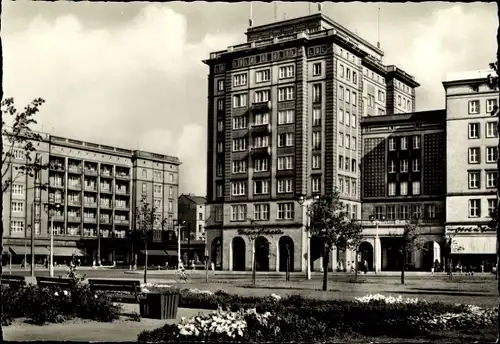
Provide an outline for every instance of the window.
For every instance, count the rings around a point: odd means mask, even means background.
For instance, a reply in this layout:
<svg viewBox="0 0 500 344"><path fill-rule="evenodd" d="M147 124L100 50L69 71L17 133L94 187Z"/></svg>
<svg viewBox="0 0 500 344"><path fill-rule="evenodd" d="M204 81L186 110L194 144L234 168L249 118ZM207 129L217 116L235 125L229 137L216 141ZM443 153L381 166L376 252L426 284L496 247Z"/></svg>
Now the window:
<svg viewBox="0 0 500 344"><path fill-rule="evenodd" d="M290 78L294 77L294 66L293 65L289 66L279 67L279 78L282 79L286 78Z"/></svg>
<svg viewBox="0 0 500 344"><path fill-rule="evenodd" d="M486 110L488 114L490 114L494 111L494 107L497 106L497 99L488 99L486 102Z"/></svg>
<svg viewBox="0 0 500 344"><path fill-rule="evenodd" d="M312 110L313 127L314 126L320 126L321 124L321 109L318 109L316 108Z"/></svg>
<svg viewBox="0 0 500 344"><path fill-rule="evenodd" d="M14 157L14 159L21 160L23 160L25 157L24 151L23 150L15 149L14 149L12 153L12 154Z"/></svg>
<svg viewBox="0 0 500 344"><path fill-rule="evenodd" d="M21 196L25 195L24 194L24 185L18 184L12 184L12 195ZM38 188L37 190L39 190Z"/></svg>
<svg viewBox="0 0 500 344"><path fill-rule="evenodd" d="M344 111L341 109L339 109L339 121L340 123L344 123Z"/></svg>
<svg viewBox="0 0 500 344"><path fill-rule="evenodd" d="M496 213L497 204L498 204L496 199L488 199L488 216L490 216L490 218L492 214Z"/></svg>
<svg viewBox="0 0 500 344"><path fill-rule="evenodd" d="M343 169L344 167L344 159L342 155L339 155L338 167L339 169Z"/></svg>
<svg viewBox="0 0 500 344"><path fill-rule="evenodd" d="M412 171L415 172L419 172L420 170L420 162L418 158L414 158L416 159L413 159L412 164Z"/></svg>
<svg viewBox="0 0 500 344"><path fill-rule="evenodd" d="M261 172L268 171L268 160L266 159L256 159L254 162L254 168L255 172Z"/></svg>
<svg viewBox="0 0 500 344"><path fill-rule="evenodd" d="M312 139L313 149L320 149L321 147L321 133L319 132L313 132L313 133Z"/></svg>
<svg viewBox="0 0 500 344"><path fill-rule="evenodd" d="M421 137L419 136L413 136L413 149L420 149L421 141Z"/></svg>
<svg viewBox="0 0 500 344"><path fill-rule="evenodd" d="M351 182L351 196L355 197L357 193L357 183L355 179L352 179Z"/></svg>
<svg viewBox="0 0 500 344"><path fill-rule="evenodd" d="M169 175L169 182L172 183L174 182L174 176L171 172Z"/></svg>
<svg viewBox="0 0 500 344"><path fill-rule="evenodd" d="M433 204L426 204L424 207L425 214L426 218L431 219L435 218L436 208L437 207Z"/></svg>
<svg viewBox="0 0 500 344"><path fill-rule="evenodd" d="M350 135L346 135L345 138L345 146L348 150L350 147Z"/></svg>
<svg viewBox="0 0 500 344"><path fill-rule="evenodd" d="M498 148L496 147L486 147L486 162L489 163L493 163L497 161L498 155Z"/></svg>
<svg viewBox="0 0 500 344"><path fill-rule="evenodd" d="M351 101L352 105L356 105L357 101L357 96L355 92L351 92Z"/></svg>
<svg viewBox="0 0 500 344"><path fill-rule="evenodd" d="M479 123L469 123L469 139L475 139L480 137L479 130L480 130Z"/></svg>
<svg viewBox="0 0 500 344"><path fill-rule="evenodd" d="M316 154L312 156L312 168L315 169L320 169L321 167L321 156Z"/></svg>
<svg viewBox="0 0 500 344"><path fill-rule="evenodd" d="M404 196L408 195L408 183L406 182L400 182L400 193L403 197Z"/></svg>
<svg viewBox="0 0 500 344"><path fill-rule="evenodd" d="M396 166L395 161L391 160L392 161L389 161L388 169L388 173L396 173Z"/></svg>
<svg viewBox="0 0 500 344"><path fill-rule="evenodd" d="M223 220L223 211L222 207L217 207L219 208L215 208L215 221L218 222L222 222Z"/></svg>
<svg viewBox="0 0 500 344"><path fill-rule="evenodd" d="M412 184L412 195L420 195L420 181L413 181Z"/></svg>
<svg viewBox="0 0 500 344"><path fill-rule="evenodd" d="M278 101L286 101L293 100L294 98L294 87L284 87L278 89Z"/></svg>
<svg viewBox="0 0 500 344"><path fill-rule="evenodd" d="M344 78L345 72L345 70L344 65L340 64L339 71L340 77Z"/></svg>
<svg viewBox="0 0 500 344"><path fill-rule="evenodd" d="M258 91L255 91L254 98L254 102L257 103L261 103L269 101L270 97L270 91L268 90L262 90Z"/></svg>
<svg viewBox="0 0 500 344"><path fill-rule="evenodd" d="M373 108L375 107L375 99L373 94L368 94L368 107Z"/></svg>
<svg viewBox="0 0 500 344"><path fill-rule="evenodd" d="M398 100L398 106L401 106L402 104L402 99L400 95L399 94L397 98Z"/></svg>
<svg viewBox="0 0 500 344"><path fill-rule="evenodd" d="M217 184L216 187L216 197L223 197L223 185L219 184Z"/></svg>
<svg viewBox="0 0 500 344"><path fill-rule="evenodd" d="M19 233L24 231L24 222L20 221L11 221L11 232L14 233Z"/></svg>
<svg viewBox="0 0 500 344"><path fill-rule="evenodd" d="M235 87L242 86L246 85L247 83L247 74L245 73L241 74L234 75L233 80L233 84Z"/></svg>
<svg viewBox="0 0 500 344"><path fill-rule="evenodd" d="M346 103L350 103L350 91L351 90L347 89L345 91L345 101Z"/></svg>
<svg viewBox="0 0 500 344"><path fill-rule="evenodd" d="M349 157L345 157L345 165L344 169L347 171L351 170L350 169L350 159Z"/></svg>
<svg viewBox="0 0 500 344"><path fill-rule="evenodd" d="M351 149L355 151L357 150L357 141L356 137L351 137Z"/></svg>
<svg viewBox="0 0 500 344"><path fill-rule="evenodd" d="M408 148L408 138L406 137L401 137L401 150L407 150Z"/></svg>
<svg viewBox="0 0 500 344"><path fill-rule="evenodd" d="M224 130L224 122L221 120L217 122L217 131L219 132L223 132Z"/></svg>
<svg viewBox="0 0 500 344"><path fill-rule="evenodd" d="M147 176L148 174L146 169L142 169L142 178L147 178Z"/></svg>
<svg viewBox="0 0 500 344"><path fill-rule="evenodd" d="M493 188L497 186L497 172L495 171L486 171L486 187L489 188Z"/></svg>
<svg viewBox="0 0 500 344"><path fill-rule="evenodd" d="M295 114L294 110L280 110L282 111L278 111L278 124L289 124L294 123L294 114Z"/></svg>
<svg viewBox="0 0 500 344"><path fill-rule="evenodd" d="M344 177L340 176L338 178L338 184L337 189L338 187L338 192L341 194L343 194L344 187L343 178Z"/></svg>
<svg viewBox="0 0 500 344"><path fill-rule="evenodd" d="M24 211L24 203L20 202L12 202L12 212L21 213Z"/></svg>
<svg viewBox="0 0 500 344"><path fill-rule="evenodd" d="M469 217L480 217L481 212L481 208L480 199L472 199L470 200L469 201Z"/></svg>
<svg viewBox="0 0 500 344"><path fill-rule="evenodd" d="M407 109L410 110L411 110L411 104L410 100L407 100Z"/></svg>
<svg viewBox="0 0 500 344"><path fill-rule="evenodd" d="M339 94L338 98L341 100L344 100L344 88L341 86L339 86Z"/></svg>
<svg viewBox="0 0 500 344"><path fill-rule="evenodd" d="M380 89L378 92L378 99L380 102L384 102L384 94Z"/></svg>
<svg viewBox="0 0 500 344"><path fill-rule="evenodd" d="M224 80L218 80L217 85L218 91L224 91Z"/></svg>
<svg viewBox="0 0 500 344"><path fill-rule="evenodd" d="M154 203L154 208L159 209L161 209L162 205L162 203L161 199L154 199L153 205Z"/></svg>
<svg viewBox="0 0 500 344"><path fill-rule="evenodd" d="M254 207L254 219L257 220L269 220L270 205L268 204L255 204Z"/></svg>
<svg viewBox="0 0 500 344"><path fill-rule="evenodd" d="M292 203L279 203L278 206L278 219L293 219L294 215L294 204Z"/></svg>
<svg viewBox="0 0 500 344"><path fill-rule="evenodd" d="M352 128L356 128L357 123L356 125L356 123L357 119L356 121L356 116L357 115L353 114L351 116L351 126Z"/></svg>
<svg viewBox="0 0 500 344"><path fill-rule="evenodd" d="M264 70L256 71L256 81L257 83L262 82L270 81L270 69L266 69Z"/></svg>
<svg viewBox="0 0 500 344"><path fill-rule="evenodd" d="M241 151L245 151L246 149L246 138L236 138L238 139L233 139L232 144L233 152Z"/></svg>
<svg viewBox="0 0 500 344"><path fill-rule="evenodd" d="M40 235L41 233L41 227L39 222L36 222L34 225L35 236L36 235Z"/></svg>
<svg viewBox="0 0 500 344"><path fill-rule="evenodd" d="M232 182L232 195L235 196L241 196L245 195L246 191L246 186L245 182L241 181L236 181L238 182Z"/></svg>
<svg viewBox="0 0 500 344"><path fill-rule="evenodd" d="M169 187L169 198L173 198L175 197L174 194L174 189L173 187Z"/></svg>
<svg viewBox="0 0 500 344"><path fill-rule="evenodd" d="M147 193L147 185L146 183L142 183L142 192L143 194Z"/></svg>
<svg viewBox="0 0 500 344"><path fill-rule="evenodd" d="M257 148L264 148L269 146L269 140L267 135L265 136L258 136L254 138L254 147Z"/></svg>
<svg viewBox="0 0 500 344"><path fill-rule="evenodd" d="M408 160L405 159L400 161L400 172L403 173L407 173L408 171Z"/></svg>
<svg viewBox="0 0 500 344"><path fill-rule="evenodd" d="M245 221L247 217L247 206L245 205L232 205L231 208L231 221Z"/></svg>
<svg viewBox="0 0 500 344"><path fill-rule="evenodd" d="M237 174L238 173L246 173L247 169L247 161L245 160L238 160L232 162L232 169L233 173Z"/></svg>
<svg viewBox="0 0 500 344"><path fill-rule="evenodd" d="M264 194L268 194L269 192L269 181L267 180L256 180L258 181L254 181L254 193L255 195Z"/></svg>
<svg viewBox="0 0 500 344"><path fill-rule="evenodd" d="M357 74L357 72L353 71L352 76L352 80L353 84L357 84L358 79Z"/></svg>
<svg viewBox="0 0 500 344"><path fill-rule="evenodd" d="M278 139L278 147L288 147L293 146L293 133L282 133L284 134L279 134Z"/></svg>
<svg viewBox="0 0 500 344"><path fill-rule="evenodd" d="M247 106L247 94L245 93L243 94L238 94L233 96L233 108L236 108L243 107Z"/></svg>
<svg viewBox="0 0 500 344"><path fill-rule="evenodd" d="M396 149L396 142L395 138L389 138L389 151L395 151Z"/></svg>
<svg viewBox="0 0 500 344"><path fill-rule="evenodd" d="M269 124L269 113L257 113L259 114L255 114L254 121L254 125L262 125Z"/></svg>
<svg viewBox="0 0 500 344"><path fill-rule="evenodd" d="M218 153L222 153L224 150L224 143L222 142L217 142L217 151Z"/></svg>
<svg viewBox="0 0 500 344"><path fill-rule="evenodd" d="M218 99L217 102L217 109L221 111L222 110L224 110L224 99Z"/></svg>
<svg viewBox="0 0 500 344"><path fill-rule="evenodd" d="M480 148L469 148L469 164L476 164L480 163Z"/></svg>
<svg viewBox="0 0 500 344"><path fill-rule="evenodd" d="M277 184L278 188L277 192L280 193L288 193L292 192L292 180L290 179L280 179Z"/></svg>
<svg viewBox="0 0 500 344"><path fill-rule="evenodd" d="M476 189L480 188L480 171L469 171L468 173L468 177L469 189Z"/></svg>
<svg viewBox="0 0 500 344"><path fill-rule="evenodd" d="M291 156L287 156L285 157L278 157L278 170L288 170L293 169L293 157Z"/></svg>
<svg viewBox="0 0 500 344"><path fill-rule="evenodd" d="M314 63L313 66L313 76L320 76L321 74L322 67L321 69L321 63Z"/></svg>
<svg viewBox="0 0 500 344"><path fill-rule="evenodd" d="M353 204L351 210L351 219L357 219L357 209L358 209L356 204Z"/></svg>
<svg viewBox="0 0 500 344"><path fill-rule="evenodd" d="M395 220L396 218L396 209L394 205L387 205L386 208L386 216L387 220Z"/></svg>
<svg viewBox="0 0 500 344"><path fill-rule="evenodd" d="M343 147L344 143L344 137L343 133L339 133L338 139L338 143L340 147Z"/></svg>
<svg viewBox="0 0 500 344"><path fill-rule="evenodd" d="M479 100L474 100L473 101L469 101L469 114L479 114L480 110Z"/></svg>
<svg viewBox="0 0 500 344"><path fill-rule="evenodd" d="M154 193L157 194L161 194L162 192L162 185L160 184L155 184L154 187Z"/></svg>
<svg viewBox="0 0 500 344"><path fill-rule="evenodd" d="M498 133L497 122L487 122L486 125L486 137L489 138L496 138L498 137Z"/></svg>
<svg viewBox="0 0 500 344"><path fill-rule="evenodd" d="M315 193L321 192L321 189L320 184L321 180L320 177L315 177L311 178L311 184L312 192Z"/></svg>
<svg viewBox="0 0 500 344"><path fill-rule="evenodd" d="M401 220L405 220L409 218L409 206L407 205L400 205L399 208L399 217Z"/></svg>
<svg viewBox="0 0 500 344"><path fill-rule="evenodd" d="M313 102L321 102L322 94L321 94L322 89L322 85L320 84L314 84L313 87Z"/></svg>

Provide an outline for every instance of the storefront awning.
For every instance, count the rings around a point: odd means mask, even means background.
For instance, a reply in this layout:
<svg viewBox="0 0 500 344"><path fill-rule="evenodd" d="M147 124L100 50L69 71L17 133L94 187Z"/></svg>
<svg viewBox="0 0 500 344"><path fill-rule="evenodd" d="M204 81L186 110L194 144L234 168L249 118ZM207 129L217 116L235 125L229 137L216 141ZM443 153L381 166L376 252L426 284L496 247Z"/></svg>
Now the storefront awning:
<svg viewBox="0 0 500 344"><path fill-rule="evenodd" d="M167 255L170 256L176 256L177 258L178 254L177 251L171 250L166 250Z"/></svg>
<svg viewBox="0 0 500 344"><path fill-rule="evenodd" d="M70 257L75 256L82 257L86 255L84 252L79 249L75 247L54 247L54 256L65 257Z"/></svg>
<svg viewBox="0 0 500 344"><path fill-rule="evenodd" d="M147 250L148 257L149 256L167 256L167 254L165 250ZM145 250L140 250L141 254L145 254Z"/></svg>
<svg viewBox="0 0 500 344"><path fill-rule="evenodd" d="M471 235L455 236L453 240L452 251L453 254L496 254L496 238L495 234L488 234L486 235Z"/></svg>
<svg viewBox="0 0 500 344"><path fill-rule="evenodd" d="M27 255L31 255L31 246L10 246L10 250L16 255L21 256L26 254ZM37 255L45 255L43 256L49 255L49 251L46 247L40 246L35 246L34 250L34 254Z"/></svg>

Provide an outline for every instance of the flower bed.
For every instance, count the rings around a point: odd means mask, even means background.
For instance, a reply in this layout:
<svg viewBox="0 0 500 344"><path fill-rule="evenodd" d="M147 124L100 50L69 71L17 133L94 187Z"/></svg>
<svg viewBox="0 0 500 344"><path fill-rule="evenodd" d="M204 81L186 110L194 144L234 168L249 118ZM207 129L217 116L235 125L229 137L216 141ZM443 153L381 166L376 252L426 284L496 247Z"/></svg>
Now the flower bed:
<svg viewBox="0 0 500 344"><path fill-rule="evenodd" d="M184 321L178 326L167 326L150 332L144 331L139 337L139 341L183 341L190 340L231 341L236 340L250 342L271 341L275 342L294 341L312 341L325 340L351 334L359 334L369 336L389 336L402 338L428 335L436 331L449 330L463 330L492 328L496 320L496 311L492 309L485 309L474 306L445 304L415 299L405 299L401 297L385 296L379 294L362 297L351 301L306 299L299 296L287 296L283 297L274 294L265 298L249 297L242 297L221 292L212 294L182 290L181 307L219 309L208 315L201 315ZM232 331L240 328L241 333ZM275 332L275 327L282 330Z"/></svg>

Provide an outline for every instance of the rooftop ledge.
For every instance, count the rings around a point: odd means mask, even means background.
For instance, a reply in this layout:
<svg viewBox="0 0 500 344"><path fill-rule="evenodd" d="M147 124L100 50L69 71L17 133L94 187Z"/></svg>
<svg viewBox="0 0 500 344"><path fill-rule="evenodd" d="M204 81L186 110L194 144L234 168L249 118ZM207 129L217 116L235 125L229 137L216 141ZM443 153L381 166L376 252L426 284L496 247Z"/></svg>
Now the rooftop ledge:
<svg viewBox="0 0 500 344"><path fill-rule="evenodd" d="M444 83L445 82L461 81L474 80L481 79L485 79L487 78L489 74L495 74L494 70L488 69L484 69L480 70L470 71L454 72L448 73L445 77Z"/></svg>

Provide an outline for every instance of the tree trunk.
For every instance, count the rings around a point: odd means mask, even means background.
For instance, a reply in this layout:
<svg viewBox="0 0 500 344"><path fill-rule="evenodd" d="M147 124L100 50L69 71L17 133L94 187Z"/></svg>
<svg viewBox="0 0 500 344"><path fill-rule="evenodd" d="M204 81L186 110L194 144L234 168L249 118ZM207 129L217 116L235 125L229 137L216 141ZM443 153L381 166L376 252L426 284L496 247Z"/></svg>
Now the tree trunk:
<svg viewBox="0 0 500 344"><path fill-rule="evenodd" d="M325 291L329 290L328 289L328 273L329 255L329 251L326 246L324 249L323 256L323 286L322 290Z"/></svg>
<svg viewBox="0 0 500 344"><path fill-rule="evenodd" d="M355 282L359 281L358 280L358 270L359 266L358 257L358 251L356 251L355 262Z"/></svg>
<svg viewBox="0 0 500 344"><path fill-rule="evenodd" d="M253 256L252 273L252 284L255 288L256 284L256 254L257 250L255 248L255 243L254 241L252 246L253 248Z"/></svg>
<svg viewBox="0 0 500 344"><path fill-rule="evenodd" d="M405 283L405 274L406 256L406 251L403 251L402 254L402 259L401 276L401 284L404 285Z"/></svg>
<svg viewBox="0 0 500 344"><path fill-rule="evenodd" d="M147 281L147 277L148 259L147 242L147 240L145 240L145 257L144 274L144 282L146 285Z"/></svg>

